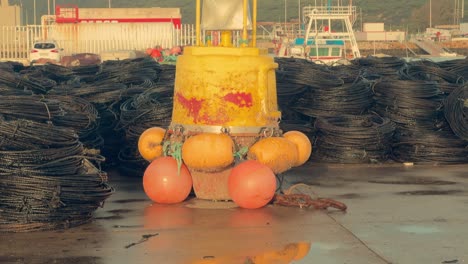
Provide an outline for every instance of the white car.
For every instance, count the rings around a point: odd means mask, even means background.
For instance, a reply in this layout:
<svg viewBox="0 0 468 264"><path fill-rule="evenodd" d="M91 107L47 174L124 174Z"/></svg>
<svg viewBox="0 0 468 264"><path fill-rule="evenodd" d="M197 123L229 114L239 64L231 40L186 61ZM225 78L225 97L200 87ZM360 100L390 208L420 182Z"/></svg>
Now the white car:
<svg viewBox="0 0 468 264"><path fill-rule="evenodd" d="M33 47L29 54L29 60L31 64L41 64L49 62L55 63L59 63L62 58L62 53L63 49L59 47L55 41L49 40L44 41L38 41L34 42Z"/></svg>

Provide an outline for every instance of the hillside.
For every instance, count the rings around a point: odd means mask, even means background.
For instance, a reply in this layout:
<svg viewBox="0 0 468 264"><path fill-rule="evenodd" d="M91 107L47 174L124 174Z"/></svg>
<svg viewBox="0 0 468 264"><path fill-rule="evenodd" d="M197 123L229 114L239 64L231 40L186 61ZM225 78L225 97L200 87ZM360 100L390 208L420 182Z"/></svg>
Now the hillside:
<svg viewBox="0 0 468 264"><path fill-rule="evenodd" d="M388 1L366 0L354 0L353 3L358 7L359 13L362 13L362 19L357 20L356 28L360 28L362 22L385 22L387 30L397 30L424 31L429 24L429 0L394 0ZM163 7L180 7L183 15L183 23L194 23L194 18L195 0L135 0L131 1L123 0L56 0L56 4L77 4L81 7L101 7L106 8L110 2L112 7L150 7L154 6ZM258 0L259 8L259 12L258 17L259 21L284 21L285 11L284 1L278 0ZM432 16L433 25L442 24L452 24L454 15L454 0L434 0L432 4L433 15ZM10 0L10 3L15 3L19 5L22 2L25 8L25 18L27 15L29 21L33 20L33 0ZM293 19L298 17L298 0L286 0L287 4L287 15L288 19ZM47 1L37 1L37 17L47 13ZM302 6L326 1L323 0L301 0ZM468 3L465 7L467 15L468 13ZM348 4L348 0L340 1ZM52 6L53 0L49 0ZM468 21L468 16L465 20Z"/></svg>

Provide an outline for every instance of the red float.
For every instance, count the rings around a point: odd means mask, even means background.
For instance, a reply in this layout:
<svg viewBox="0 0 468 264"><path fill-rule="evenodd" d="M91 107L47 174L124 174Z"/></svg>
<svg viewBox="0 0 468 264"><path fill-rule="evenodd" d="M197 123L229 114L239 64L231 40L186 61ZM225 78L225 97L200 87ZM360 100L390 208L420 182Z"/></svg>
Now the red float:
<svg viewBox="0 0 468 264"><path fill-rule="evenodd" d="M276 186L276 177L272 170L268 167L254 160L250 160L242 163L233 168L228 180L228 184L229 194L234 202L240 207L250 209L254 209L262 207L269 203L275 194Z"/></svg>
<svg viewBox="0 0 468 264"><path fill-rule="evenodd" d="M189 171L183 163L179 173L177 161L171 157L160 157L151 162L151 163L146 169L143 178L143 187L146 194L150 199L157 203L168 204L178 203L184 201L190 193L192 186L192 179Z"/></svg>

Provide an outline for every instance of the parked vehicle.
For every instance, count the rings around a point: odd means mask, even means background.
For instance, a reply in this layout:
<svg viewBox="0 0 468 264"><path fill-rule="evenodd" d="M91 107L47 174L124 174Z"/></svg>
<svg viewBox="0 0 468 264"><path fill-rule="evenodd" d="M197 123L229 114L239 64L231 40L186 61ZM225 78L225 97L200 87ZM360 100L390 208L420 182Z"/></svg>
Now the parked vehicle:
<svg viewBox="0 0 468 264"><path fill-rule="evenodd" d="M59 47L55 41L51 40L43 40L41 41L37 41L33 43L33 47L30 51L29 56L29 60L31 64L43 64L48 62L55 63L60 63L62 56L63 49Z"/></svg>

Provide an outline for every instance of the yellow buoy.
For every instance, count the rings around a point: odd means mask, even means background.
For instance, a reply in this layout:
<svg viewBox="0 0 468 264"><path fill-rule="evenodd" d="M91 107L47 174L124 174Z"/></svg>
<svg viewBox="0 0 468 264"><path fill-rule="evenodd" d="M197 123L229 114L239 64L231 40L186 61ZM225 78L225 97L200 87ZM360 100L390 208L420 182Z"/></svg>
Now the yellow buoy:
<svg viewBox="0 0 468 264"><path fill-rule="evenodd" d="M265 51L254 47L239 48L229 47L186 47L183 55L178 58L177 62L173 113L172 120L173 124L184 125L238 127L254 127L277 126L280 115L277 104L275 70L277 66L272 57L266 55Z"/></svg>

